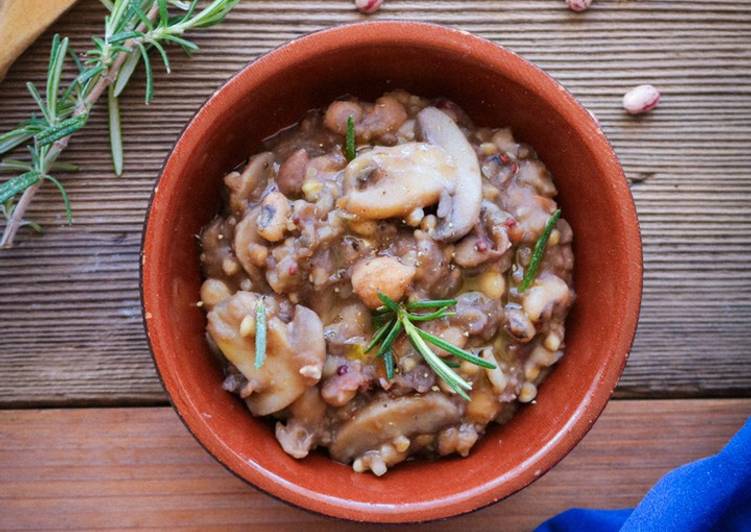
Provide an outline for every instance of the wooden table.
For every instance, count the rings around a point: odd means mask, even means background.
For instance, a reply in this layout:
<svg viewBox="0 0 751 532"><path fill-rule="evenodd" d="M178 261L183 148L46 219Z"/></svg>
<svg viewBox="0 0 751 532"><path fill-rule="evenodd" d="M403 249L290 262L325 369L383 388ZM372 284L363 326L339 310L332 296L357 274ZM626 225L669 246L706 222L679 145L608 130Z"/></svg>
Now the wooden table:
<svg viewBox="0 0 751 532"><path fill-rule="evenodd" d="M751 131L751 4L742 0L648 2L596 0L593 10L574 15L559 1L389 0L375 18L413 19L455 25L509 47L549 71L597 115L623 163L636 200L644 240L645 286L641 320L632 353L614 400L584 442L554 470L530 488L491 508L440 524L435 528L527 528L570 506L621 507L634 504L660 475L676 465L717 451L751 412ZM23 233L15 250L0 252L0 517L0 528L228 526L347 528L337 523L288 507L242 484L206 456L171 412L153 368L142 329L138 291L138 254L144 213L155 176L183 125L212 91L247 62L283 42L316 29L361 19L348 1L243 1L221 27L197 35L202 51L192 59L173 54L173 75L156 72L156 94L150 107L143 105L143 72L138 73L122 100L126 157L124 178L114 178L109 157L105 112L97 111L84 132L76 136L63 160L81 163L82 172L64 176L76 215L73 227L63 226L59 195L49 186L40 193L30 216L48 227L44 237ZM81 0L15 64L0 87L0 132L28 116L33 106L23 83L43 80L52 31L69 35L76 49L86 49L89 36L100 31L104 10L96 0ZM627 117L619 103L627 87L649 81L664 92L660 109L642 118Z"/></svg>

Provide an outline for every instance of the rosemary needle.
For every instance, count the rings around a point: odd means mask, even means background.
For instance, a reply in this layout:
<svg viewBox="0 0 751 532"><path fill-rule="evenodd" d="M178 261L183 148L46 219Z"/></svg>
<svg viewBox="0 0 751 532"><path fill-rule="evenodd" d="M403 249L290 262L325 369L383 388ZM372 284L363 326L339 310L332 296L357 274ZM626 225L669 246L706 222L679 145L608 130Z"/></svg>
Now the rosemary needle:
<svg viewBox="0 0 751 532"><path fill-rule="evenodd" d="M518 289L519 292L524 292L531 284L535 279L539 265L542 260L547 243L551 233L561 215L561 210L557 209L548 220L542 234L538 239L534 247L533 254L522 281Z"/></svg>
<svg viewBox="0 0 751 532"><path fill-rule="evenodd" d="M367 345L364 350L365 354L369 352L385 337L393 323L393 321L388 321L379 328L373 336L371 340Z"/></svg>
<svg viewBox="0 0 751 532"><path fill-rule="evenodd" d="M347 125L345 141L345 155L348 161L352 161L356 156L356 145L355 132L354 119L350 114L347 119Z"/></svg>

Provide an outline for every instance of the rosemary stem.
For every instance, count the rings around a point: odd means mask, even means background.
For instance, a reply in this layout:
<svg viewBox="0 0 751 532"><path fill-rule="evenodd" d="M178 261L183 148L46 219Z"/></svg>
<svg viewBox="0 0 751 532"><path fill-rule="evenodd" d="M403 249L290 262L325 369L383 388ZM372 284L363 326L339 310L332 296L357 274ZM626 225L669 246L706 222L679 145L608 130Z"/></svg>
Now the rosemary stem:
<svg viewBox="0 0 751 532"><path fill-rule="evenodd" d="M129 55L129 52L118 52L112 64L100 77L84 100L82 105L76 107L73 116L79 116L88 113L110 84L114 82L120 69ZM25 190L17 203L0 239L0 248L8 248L12 247L15 237L22 224L24 215L34 196L45 181L41 180ZM54 143L44 158L42 173L47 173L54 162L66 147L72 135L68 135ZM148 20L155 21L159 11L158 3L155 3L147 14ZM141 32L147 27L141 22L136 31ZM134 40L126 41L126 47L132 45Z"/></svg>

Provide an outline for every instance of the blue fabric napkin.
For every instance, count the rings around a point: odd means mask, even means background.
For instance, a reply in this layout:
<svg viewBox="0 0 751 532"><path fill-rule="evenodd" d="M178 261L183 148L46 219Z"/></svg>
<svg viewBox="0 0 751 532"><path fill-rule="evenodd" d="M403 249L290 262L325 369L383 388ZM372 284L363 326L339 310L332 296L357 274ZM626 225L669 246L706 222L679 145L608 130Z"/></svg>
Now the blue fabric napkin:
<svg viewBox="0 0 751 532"><path fill-rule="evenodd" d="M718 454L680 467L663 476L635 509L606 510L571 509L552 518L539 526L536 532L559 532L662 531L690 532L719 531L751 531L751 417L741 429Z"/></svg>

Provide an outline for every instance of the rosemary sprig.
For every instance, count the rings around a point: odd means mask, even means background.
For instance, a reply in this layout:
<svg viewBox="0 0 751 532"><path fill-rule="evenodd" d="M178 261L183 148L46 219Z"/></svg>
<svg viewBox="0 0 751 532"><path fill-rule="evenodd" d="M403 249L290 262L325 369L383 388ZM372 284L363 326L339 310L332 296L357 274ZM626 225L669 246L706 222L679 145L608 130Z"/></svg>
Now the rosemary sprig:
<svg viewBox="0 0 751 532"><path fill-rule="evenodd" d="M424 322L449 316L455 314L447 309L457 303L455 299L437 300L428 300L403 304L398 303L379 291L378 296L384 306L375 311L376 318L385 321L377 330L364 351L369 352L380 343L377 356L383 358L388 380L393 379L394 365L392 344L403 330L413 346L431 368L452 390L465 399L469 400L468 392L473 386L454 371L460 365L448 359L444 360L431 349L428 343L444 350L456 357L485 368L494 369L495 365L416 326L414 322ZM418 314L411 311L436 309L428 313Z"/></svg>
<svg viewBox="0 0 751 532"><path fill-rule="evenodd" d="M67 171L55 161L65 149L71 136L85 126L94 105L107 89L111 147L115 174L122 175L123 152L118 99L139 63L143 62L146 75L146 104L151 101L153 93L153 79L149 50L156 49L168 73L171 69L164 45L175 44L192 54L199 46L183 37L189 30L210 27L222 21L239 0L208 0L204 8L198 9L199 0L100 0L109 12L104 21L104 35L92 37L93 47L80 56L70 50L68 38L53 36L45 86L42 92L32 82L26 85L39 111L12 130L0 135L0 156L25 144L31 158L18 164L0 162L0 168L7 170L15 166L20 174L0 184L0 201L2 212L7 220L0 246L11 247L17 231L24 225L39 226L23 219L36 192L45 181L52 182L62 193L69 223L71 219L70 206L63 185L49 173L56 171ZM70 55L78 73L70 83L63 84L65 61ZM171 14L170 7L180 11Z"/></svg>
<svg viewBox="0 0 751 532"><path fill-rule="evenodd" d="M345 156L348 161L352 161L356 156L356 149L355 128L353 116L349 115L347 119L347 127L345 139Z"/></svg>
<svg viewBox="0 0 751 532"><path fill-rule="evenodd" d="M255 313L256 315L255 348L256 352L255 357L255 368L260 369L265 361L267 348L267 339L266 310L262 299L259 299L256 305Z"/></svg>
<svg viewBox="0 0 751 532"><path fill-rule="evenodd" d="M538 239L534 247L532 257L526 271L522 281L518 288L520 293L525 291L535 279L539 265L542 260L547 243L551 233L561 215L561 210L557 209L551 216L546 223L543 233Z"/></svg>

